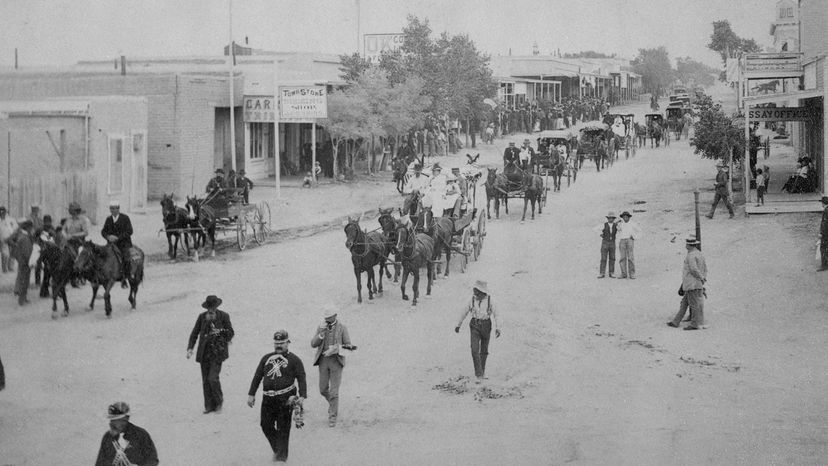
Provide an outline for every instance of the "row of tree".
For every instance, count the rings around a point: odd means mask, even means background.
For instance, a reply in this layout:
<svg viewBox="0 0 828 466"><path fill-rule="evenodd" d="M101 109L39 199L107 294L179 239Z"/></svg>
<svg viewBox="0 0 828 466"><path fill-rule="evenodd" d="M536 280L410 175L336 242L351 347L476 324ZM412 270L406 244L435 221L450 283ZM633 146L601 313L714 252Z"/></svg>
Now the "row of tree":
<svg viewBox="0 0 828 466"><path fill-rule="evenodd" d="M334 173L339 173L338 156L341 146L346 149L345 169L353 169L354 154L368 143L370 156L369 171L375 168L379 152L375 148L392 147L392 153L379 158L379 166L383 166L387 157L397 151L403 136L428 124L447 127L450 120L463 120L468 123L481 117L490 109L483 101L496 96L497 84L489 67L489 56L481 53L467 35L451 36L444 32L434 39L428 21L409 15L407 26L403 29L404 41L400 50L382 54L378 65L373 65L358 54L341 56L341 75L347 85L330 93L328 99L329 119L322 124L328 129L333 147Z"/></svg>

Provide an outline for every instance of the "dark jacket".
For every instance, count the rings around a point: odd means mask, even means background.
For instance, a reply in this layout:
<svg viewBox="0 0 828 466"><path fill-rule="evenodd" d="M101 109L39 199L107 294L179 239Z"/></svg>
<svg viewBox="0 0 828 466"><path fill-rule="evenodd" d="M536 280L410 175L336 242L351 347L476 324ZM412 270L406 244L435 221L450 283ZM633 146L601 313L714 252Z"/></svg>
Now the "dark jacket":
<svg viewBox="0 0 828 466"><path fill-rule="evenodd" d="M33 244L31 235L24 230L20 230L8 240L9 245L11 249L11 256L21 264L28 266L33 250Z"/></svg>
<svg viewBox="0 0 828 466"><path fill-rule="evenodd" d="M123 250L132 246L131 237L133 230L129 217L124 214L119 214L117 222L113 221L112 215L106 218L101 234L105 238L110 235L118 237L117 241L114 243L119 249Z"/></svg>
<svg viewBox="0 0 828 466"><path fill-rule="evenodd" d="M130 463L141 466L155 466L159 464L156 448L150 436L147 431L131 423L128 423L122 437L128 442L128 445L123 451ZM118 437L113 437L108 430L103 436L95 466L111 466L116 455L116 446L113 442L118 443Z"/></svg>
<svg viewBox="0 0 828 466"><path fill-rule="evenodd" d="M823 212L822 217L820 229L821 239L822 243L828 243L828 206L826 206Z"/></svg>
<svg viewBox="0 0 828 466"><path fill-rule="evenodd" d="M299 397L307 398L307 394L306 373L302 362L299 357L289 351L283 355L272 352L262 357L258 365L249 389L248 395L255 396L260 383L263 381L262 387L263 391L276 391L285 389L295 384L297 385ZM286 399L295 393L294 392L288 392L281 396Z"/></svg>
<svg viewBox="0 0 828 466"><path fill-rule="evenodd" d="M617 225L614 221L613 223L608 222L604 222L603 229L601 235L603 241L614 242L616 239L617 229Z"/></svg>
<svg viewBox="0 0 828 466"><path fill-rule="evenodd" d="M198 338L198 347L196 353L196 362L200 362L210 360L225 361L229 356L228 345L234 336L234 332L229 315L225 312L217 309L215 320L209 322L206 318L207 311L201 313L198 317L189 338L187 350L193 349Z"/></svg>

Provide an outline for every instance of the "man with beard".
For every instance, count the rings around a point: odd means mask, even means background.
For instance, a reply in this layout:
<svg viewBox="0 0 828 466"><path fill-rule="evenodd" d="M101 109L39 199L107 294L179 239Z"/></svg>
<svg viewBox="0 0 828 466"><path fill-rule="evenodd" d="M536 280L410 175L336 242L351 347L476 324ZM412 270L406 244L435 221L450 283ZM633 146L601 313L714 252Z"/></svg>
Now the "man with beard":
<svg viewBox="0 0 828 466"><path fill-rule="evenodd" d="M201 307L207 310L199 315L188 340L187 359L193 356L193 348L198 339L198 347L196 355L196 362L200 363L203 387L204 401L204 414L221 411L223 402L223 394L219 377L222 364L229 356L228 345L234 336L234 332L228 313L217 308L223 301L215 295L209 295Z"/></svg>
<svg viewBox="0 0 828 466"><path fill-rule="evenodd" d="M293 399L300 405L307 396L306 376L303 364L299 357L288 351L289 340L287 331L280 330L274 333L274 351L263 356L258 365L249 389L247 405L252 408L255 403L255 395L261 382L263 396L261 410L260 425L265 436L268 440L274 453L275 461L283 462L287 461L289 450L289 440L293 407L290 399L298 394L298 398Z"/></svg>
<svg viewBox="0 0 828 466"><path fill-rule="evenodd" d="M148 466L155 466L159 464L157 452L154 444L147 431L129 422L130 416L130 408L126 402L116 402L109 406L107 417L109 421L110 428L103 436L95 466L120 466L125 465Z"/></svg>

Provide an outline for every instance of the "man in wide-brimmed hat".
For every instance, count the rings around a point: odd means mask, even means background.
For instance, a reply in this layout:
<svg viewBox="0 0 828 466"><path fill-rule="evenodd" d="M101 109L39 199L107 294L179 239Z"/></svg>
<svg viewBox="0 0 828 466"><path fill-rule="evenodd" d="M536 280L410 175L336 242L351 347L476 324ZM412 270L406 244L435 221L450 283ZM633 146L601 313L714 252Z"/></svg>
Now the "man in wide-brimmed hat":
<svg viewBox="0 0 828 466"><path fill-rule="evenodd" d="M695 237L691 237L686 240L687 254L684 261L682 275L682 282L678 292L682 298L679 310L673 320L667 323L668 326L678 328L688 308L690 312L690 324L683 330L698 330L704 327L704 305L705 295L704 286L707 280L707 269L705 259L699 249L700 243Z"/></svg>
<svg viewBox="0 0 828 466"><path fill-rule="evenodd" d="M634 246L636 240L642 236L642 231L636 223L631 221L632 214L628 211L625 211L620 214L622 220L616 221L617 229L616 238L618 239L619 261L621 275L617 278L626 279L624 278L635 279Z"/></svg>
<svg viewBox="0 0 828 466"><path fill-rule="evenodd" d="M90 220L83 214L79 203L72 201L67 208L70 215L63 226L62 237L64 241L76 250L78 246L84 242L89 234L90 230Z"/></svg>
<svg viewBox="0 0 828 466"><path fill-rule="evenodd" d="M157 466L159 462L157 451L152 439L146 430L131 423L130 418L130 406L124 402L115 402L108 407L107 416L110 428L103 436L95 466L126 465Z"/></svg>
<svg viewBox="0 0 828 466"><path fill-rule="evenodd" d="M328 304L323 309L323 324L318 327L311 341L311 347L317 348L314 365L319 367L319 387L320 393L329 403L328 413L329 427L335 427L338 414L338 395L342 373L345 363L345 358L340 349L355 350L356 346L352 345L347 328L337 319L338 309L332 304Z"/></svg>
<svg viewBox="0 0 828 466"><path fill-rule="evenodd" d="M605 270L608 270L609 278L614 278L615 257L617 228L616 217L615 212L611 211L606 214L606 221L601 225L597 229L600 233L602 239L600 251L600 257L599 274L597 278L601 279L605 277Z"/></svg>
<svg viewBox="0 0 828 466"><path fill-rule="evenodd" d="M711 209L707 216L708 218L712 219L719 201L723 200L730 214L730 218L734 218L734 211L727 187L729 182L728 173L729 168L727 164L721 163L717 165L718 171L715 181L715 194Z"/></svg>
<svg viewBox="0 0 828 466"><path fill-rule="evenodd" d="M196 362L200 362L203 387L204 401L204 414L221 411L223 402L223 394L219 377L222 364L229 356L228 345L234 336L234 331L228 313L218 309L223 301L215 295L209 295L201 305L206 311L199 314L189 337L187 349L187 358L192 357L194 345L198 339L198 345L196 356Z"/></svg>
<svg viewBox="0 0 828 466"><path fill-rule="evenodd" d="M418 163L414 163L412 168L414 173L408 179L403 188L403 194L405 195L413 193L423 194L427 191L429 184L429 177L422 174L422 165Z"/></svg>
<svg viewBox="0 0 828 466"><path fill-rule="evenodd" d="M302 404L307 395L306 373L301 358L288 350L289 336L287 330L277 330L273 336L274 351L263 356L260 360L249 388L247 405L252 408L255 404L255 395L261 383L263 394L260 419L260 426L274 453L274 460L281 462L287 461L289 450L289 441L291 426L291 416L294 409L299 408L300 412ZM302 427L297 419L297 427Z"/></svg>
<svg viewBox="0 0 828 466"><path fill-rule="evenodd" d="M227 188L227 181L225 178L225 171L221 168L217 168L214 173L215 175L208 183L206 187L205 192L210 193L216 190L222 190Z"/></svg>
<svg viewBox="0 0 828 466"><path fill-rule="evenodd" d="M828 196L822 196L821 201L824 210L823 211L820 229L820 233L821 265L818 271L823 271L828 270Z"/></svg>
<svg viewBox="0 0 828 466"><path fill-rule="evenodd" d="M494 306L491 301L491 294L485 281L477 280L473 287L473 295L470 301L464 309L455 328L455 332L459 333L462 324L466 316L472 314L469 326L470 332L471 351L475 375L478 384L485 377L485 370L488 353L488 346L492 327L494 326L496 338L501 335Z"/></svg>

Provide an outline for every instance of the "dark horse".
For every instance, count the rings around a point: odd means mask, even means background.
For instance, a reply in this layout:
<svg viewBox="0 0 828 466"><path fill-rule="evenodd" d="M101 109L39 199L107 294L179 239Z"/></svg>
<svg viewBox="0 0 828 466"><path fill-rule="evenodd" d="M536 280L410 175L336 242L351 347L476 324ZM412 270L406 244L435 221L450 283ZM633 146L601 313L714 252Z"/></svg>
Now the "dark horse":
<svg viewBox="0 0 828 466"><path fill-rule="evenodd" d="M104 298L106 317L111 317L112 308L110 298L110 291L114 284L122 280L122 268L112 246L100 246L87 240L79 250L74 266L76 271L89 277L92 285L93 296L89 306L90 310L94 309L94 304L99 286L104 286ZM130 250L131 259L130 274L128 280L130 289L128 298L132 309L136 309L137 294L139 286L143 279L144 254L142 250L134 246Z"/></svg>
<svg viewBox="0 0 828 466"><path fill-rule="evenodd" d="M396 229L399 221L392 216L393 208L388 209L380 209L379 214L378 221L381 227L385 240L386 251L390 251L396 246L397 237ZM397 284L401 270L399 263L398 253L393 256L395 256L393 281ZM392 278L386 266L387 278ZM389 258L391 253L389 252Z"/></svg>
<svg viewBox="0 0 828 466"><path fill-rule="evenodd" d="M168 257L174 260L177 256L178 245L183 233L184 246L188 257L190 255L189 238L188 230L191 222L187 209L175 206L172 192L170 195L162 194L162 199L160 203L162 207L162 216L166 235L168 242Z"/></svg>
<svg viewBox="0 0 828 466"><path fill-rule="evenodd" d="M485 186L487 201L487 217L491 220L490 209L491 201L494 200L496 214L496 218L499 218L499 209L500 201L502 198L506 212L508 216L508 198L506 194L507 193L508 185L506 178L501 174L497 174L497 168L493 168L489 167L487 170L487 179L484 185Z"/></svg>
<svg viewBox="0 0 828 466"><path fill-rule="evenodd" d="M52 318L57 319L57 299L61 298L64 306L63 317L69 316L69 308L65 288L74 275L74 267L75 255L71 249L67 246L61 248L51 241L44 241L40 243L42 257L45 270L49 272L52 290L51 296L53 301L52 308ZM44 276L44 285L48 286L45 282Z"/></svg>
<svg viewBox="0 0 828 466"><path fill-rule="evenodd" d="M215 257L215 238L217 219L213 208L205 204L204 200L187 196L186 204L188 213L188 217L190 220L190 228L201 229L193 234L193 243L196 250L206 246L207 239L209 238L211 245L211 256Z"/></svg>
<svg viewBox="0 0 828 466"><path fill-rule="evenodd" d="M543 180L539 175L533 174L525 170L524 172L522 184L522 188L524 191L524 205L523 214L521 222L525 221L526 211L528 205L531 201L532 221L535 217L535 205L538 204L538 215L542 214L542 196L544 188Z"/></svg>
<svg viewBox="0 0 828 466"><path fill-rule="evenodd" d="M366 271L367 275L366 287L371 301L376 293L382 293L382 273L385 268L386 256L385 239L381 232L364 232L359 225L359 220L349 218L344 230L346 237L346 247L351 253L353 268L356 279L358 295L358 302L362 304L361 283L361 273ZM379 286L377 287L374 271L376 265L380 265L379 274Z"/></svg>
<svg viewBox="0 0 828 466"><path fill-rule="evenodd" d="M403 269L401 286L402 300L409 300L408 296L405 292L407 278L409 274L413 274L413 298L412 305L416 306L419 295L420 268L425 266L427 271L427 286L426 295L430 295L433 278L433 265L431 261L434 249L434 241L429 235L422 233L415 233L412 225L408 226L403 222L399 222L397 229L397 242L394 248L402 264Z"/></svg>
<svg viewBox="0 0 828 466"><path fill-rule="evenodd" d="M554 191L560 191L562 178L563 174L566 169L566 158L562 155L553 149L550 156L551 160L549 171L551 174L553 181Z"/></svg>
<svg viewBox="0 0 828 466"><path fill-rule="evenodd" d="M430 209L423 209L422 214L423 221L422 222L425 227L425 232L434 240L434 247L432 261L437 264L434 278L440 274L440 264L438 261L443 252L445 252L446 258L446 263L444 277L448 277L451 257L451 242L453 234L454 224L452 219L444 216L436 218L433 217L433 211Z"/></svg>

